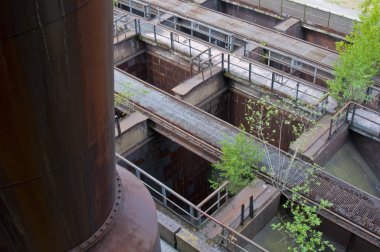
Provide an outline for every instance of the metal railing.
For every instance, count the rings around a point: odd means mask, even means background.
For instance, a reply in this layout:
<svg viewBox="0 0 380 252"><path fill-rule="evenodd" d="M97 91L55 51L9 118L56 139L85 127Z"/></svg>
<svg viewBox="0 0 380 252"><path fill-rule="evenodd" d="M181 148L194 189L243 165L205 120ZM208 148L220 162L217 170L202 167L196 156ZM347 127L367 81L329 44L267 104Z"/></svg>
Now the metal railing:
<svg viewBox="0 0 380 252"><path fill-rule="evenodd" d="M153 5L149 5L149 11L156 13L154 16L160 21L158 23L175 30L183 32L187 30L187 35L194 36L218 47L231 51L237 47L244 46L244 53L248 58L251 53L255 54L255 52L250 52L246 49L248 44L252 44L261 48L267 53L260 53L255 58L266 59L269 67L272 62L282 64L282 71L290 71L290 74L294 70L304 73L305 77L302 74L302 78L309 78L311 82L316 83L317 79L320 82L325 80L331 78L330 70L298 58L294 58L294 56L288 54L253 41L245 42L235 39L234 35L225 31L219 30L206 24L199 23L190 19L181 17L181 23L178 22L179 18L176 14L165 11L165 12ZM161 19L166 13L170 14L170 18ZM146 16L145 14L139 16ZM150 13L149 16L153 16Z"/></svg>
<svg viewBox="0 0 380 252"><path fill-rule="evenodd" d="M284 16L292 16L301 19L305 23L318 26L337 31L341 33L347 34L351 32L353 27L354 18L344 16L344 15L307 4L298 3L293 1L285 0L252 0L247 3L257 6L259 9L270 10L280 14ZM240 2L239 0L240 4L245 4Z"/></svg>
<svg viewBox="0 0 380 252"><path fill-rule="evenodd" d="M380 87L376 85L370 87L368 87L366 93L365 105L375 110L380 111Z"/></svg>
<svg viewBox="0 0 380 252"><path fill-rule="evenodd" d="M329 135L328 140L335 134L339 131L344 124L349 123L351 128L355 128L367 133L376 137L380 137L380 113L367 107L357 103L353 102L349 102L332 117L330 123L329 131ZM376 116L378 120L376 122Z"/></svg>
<svg viewBox="0 0 380 252"><path fill-rule="evenodd" d="M273 92L278 92L284 94L288 97L292 98L295 104L300 107L299 100L305 104L311 104L316 112L322 115L326 112L326 107L329 97L326 89L307 83L301 80L273 69L269 69L259 63L253 62L249 59L244 58L221 52L211 47L169 30L159 25L152 24L146 21L137 19L132 20L135 26L134 30L137 31L141 38L149 39L150 41L180 52L189 58L191 75L201 72L204 74L205 69L211 70L213 66L221 64L223 70L246 80L251 83L265 85Z"/></svg>
<svg viewBox="0 0 380 252"><path fill-rule="evenodd" d="M212 217L207 211L221 207L223 201L227 201L227 189L228 183L224 183L212 194L196 206L180 195L165 185L137 166L117 153L116 152L116 157L128 166L127 170L132 170L132 172L147 188L153 198L159 203L163 205L181 219L191 224L195 227L199 227L203 223L207 221L214 223L213 227L220 229L218 235L219 239L218 240L223 246L232 248L236 251L259 251L268 252L267 250L234 230L224 225ZM204 211L200 208L207 205L210 205L206 211ZM215 198L220 201L213 202Z"/></svg>
<svg viewBox="0 0 380 252"><path fill-rule="evenodd" d="M310 79L310 83L318 83L320 84L333 77L329 70L316 65L306 61L299 58L295 58L292 56L280 51L252 41L247 41L244 45L244 57L263 63L270 67L274 67L279 70L288 73L292 75L301 75L300 78L305 79Z"/></svg>
<svg viewBox="0 0 380 252"><path fill-rule="evenodd" d="M129 170L146 185L152 196L157 202L169 209L179 217L195 227L199 226L207 220L203 213L209 214L210 215L220 209L220 207L228 200L228 182L224 183L217 189L200 203L196 205L192 203L146 172L131 162L120 155L116 154L117 158L127 165ZM206 207L206 210L201 209ZM199 210L203 212L202 214Z"/></svg>
<svg viewBox="0 0 380 252"><path fill-rule="evenodd" d="M233 55L227 54L224 58L224 70L234 74L250 82L265 84L272 92L279 92L293 99L296 105L300 101L304 103L312 105L317 113L324 114L326 111L326 107L328 100L328 91L324 89L314 85L303 82L295 78L290 77L276 71L266 69L262 66ZM266 72L270 73L269 76L261 73ZM320 93L319 97L313 93Z"/></svg>
<svg viewBox="0 0 380 252"><path fill-rule="evenodd" d="M138 19L134 19L130 20L117 27L114 26L114 43L118 43L124 40L137 35L139 32L137 22L138 24Z"/></svg>

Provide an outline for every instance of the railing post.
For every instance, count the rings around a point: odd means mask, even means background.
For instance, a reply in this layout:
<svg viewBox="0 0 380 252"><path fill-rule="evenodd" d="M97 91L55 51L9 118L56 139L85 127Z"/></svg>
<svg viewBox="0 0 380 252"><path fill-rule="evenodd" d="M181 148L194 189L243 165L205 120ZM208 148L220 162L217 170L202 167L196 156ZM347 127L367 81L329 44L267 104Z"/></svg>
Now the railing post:
<svg viewBox="0 0 380 252"><path fill-rule="evenodd" d="M270 66L271 56L271 52L269 49L268 54L268 61L267 65Z"/></svg>
<svg viewBox="0 0 380 252"><path fill-rule="evenodd" d="M317 69L315 66L314 70L313 83L314 84L315 84L317 77Z"/></svg>
<svg viewBox="0 0 380 252"><path fill-rule="evenodd" d="M249 82L251 82L251 78L252 68L252 63L249 63Z"/></svg>
<svg viewBox="0 0 380 252"><path fill-rule="evenodd" d="M249 214L250 218L253 218L254 216L254 203L253 196L250 196L249 207Z"/></svg>
<svg viewBox="0 0 380 252"><path fill-rule="evenodd" d="M156 25L153 25L154 36L154 40L156 44L157 42L157 38L156 29Z"/></svg>
<svg viewBox="0 0 380 252"><path fill-rule="evenodd" d="M333 119L331 119L330 124L329 133L328 140L329 138L330 140L332 133Z"/></svg>
<svg viewBox="0 0 380 252"><path fill-rule="evenodd" d="M354 120L356 109L356 105L354 102L354 106L352 114L351 123L352 125Z"/></svg>
<svg viewBox="0 0 380 252"><path fill-rule="evenodd" d="M222 53L221 56L222 60L221 58L222 64L222 71L224 71L224 53Z"/></svg>
<svg viewBox="0 0 380 252"><path fill-rule="evenodd" d="M189 39L189 49L190 57L192 57L191 43L191 39Z"/></svg>
<svg viewBox="0 0 380 252"><path fill-rule="evenodd" d="M117 131L117 135L118 137L121 133L121 130L119 118L118 116L115 116L115 120Z"/></svg>
<svg viewBox="0 0 380 252"><path fill-rule="evenodd" d="M138 30L139 34L142 34L141 27L141 23L140 19L137 19L138 26Z"/></svg>
<svg viewBox="0 0 380 252"><path fill-rule="evenodd" d="M228 72L230 72L230 54L228 54L228 60L227 58L228 62L226 63L228 63L227 70L228 68Z"/></svg>
<svg viewBox="0 0 380 252"><path fill-rule="evenodd" d="M272 72L271 85L271 90L272 92L274 88L275 74L276 73Z"/></svg>
<svg viewBox="0 0 380 252"><path fill-rule="evenodd" d="M164 206L167 206L167 199L166 196L167 198L166 191L165 187L161 186L161 190L163 198L163 202Z"/></svg>
<svg viewBox="0 0 380 252"><path fill-rule="evenodd" d="M170 39L171 45L171 49L174 49L174 45L173 32L170 32Z"/></svg>
<svg viewBox="0 0 380 252"><path fill-rule="evenodd" d="M190 204L189 214L190 213L191 222L194 226L195 224L194 213L194 209Z"/></svg>
<svg viewBox="0 0 380 252"><path fill-rule="evenodd" d="M299 90L299 86L300 84L301 83L297 82L297 86L295 87L297 87L296 92L296 103L298 100Z"/></svg>
<svg viewBox="0 0 380 252"><path fill-rule="evenodd" d="M134 27L136 35L140 34L139 33L138 28L138 24L137 19L134 19Z"/></svg>
<svg viewBox="0 0 380 252"><path fill-rule="evenodd" d="M220 207L220 191L218 191L217 196L217 209L221 208Z"/></svg>
<svg viewBox="0 0 380 252"><path fill-rule="evenodd" d="M345 123L346 122L348 122L349 109L350 105L348 105L346 111Z"/></svg>
<svg viewBox="0 0 380 252"><path fill-rule="evenodd" d="M141 175L140 171L136 169L135 172L136 177L140 180L141 180Z"/></svg>
<svg viewBox="0 0 380 252"><path fill-rule="evenodd" d="M240 225L243 226L244 226L244 208L245 208L244 204L242 204L241 209L241 214Z"/></svg>

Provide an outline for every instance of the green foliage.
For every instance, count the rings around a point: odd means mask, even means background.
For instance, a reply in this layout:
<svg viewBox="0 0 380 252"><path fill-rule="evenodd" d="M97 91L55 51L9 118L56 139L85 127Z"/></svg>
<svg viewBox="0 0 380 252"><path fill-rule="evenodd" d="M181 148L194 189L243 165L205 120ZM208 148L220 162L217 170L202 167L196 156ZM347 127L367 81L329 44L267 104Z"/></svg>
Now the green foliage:
<svg viewBox="0 0 380 252"><path fill-rule="evenodd" d="M128 99L134 95L134 94L131 90L132 84L130 83L126 83L120 87L120 91L116 94L115 95L115 106L119 106L123 104Z"/></svg>
<svg viewBox="0 0 380 252"><path fill-rule="evenodd" d="M315 123L311 118L303 119L297 118L294 114L287 112L290 108L285 105L284 109L280 109L275 105L269 102L269 97L265 97L258 100L249 100L247 104L246 112L245 117L248 124L248 128L249 132L255 135L264 142L269 143L281 142L281 139L274 139L277 138L282 138L282 132L285 127L290 129L288 133L292 134L294 138L298 138L302 134L304 133L309 124Z"/></svg>
<svg viewBox="0 0 380 252"><path fill-rule="evenodd" d="M210 180L211 187L215 189L219 187L222 182L229 181L229 190L231 193L235 193L255 179L255 174L253 173L254 167L258 167L258 165L262 160L263 154L259 145L251 138L247 137L245 133L240 133L234 137L236 138L226 138L222 140L221 145L222 156L220 161L212 165L218 173L218 177Z"/></svg>
<svg viewBox="0 0 380 252"><path fill-rule="evenodd" d="M118 0L113 0L113 6L117 6L118 2Z"/></svg>
<svg viewBox="0 0 380 252"><path fill-rule="evenodd" d="M279 223L272 224L272 229L282 232L288 238L292 241L292 244L288 246L288 250L296 252L300 251L304 252L313 251L324 251L328 248L333 251L335 251L335 246L328 241L323 239L323 233L317 230L322 222L317 213L321 209L331 207L331 203L325 200L321 200L319 205L310 205L295 192L293 192L292 199L287 201L283 206L284 208L289 209L292 216L291 218Z"/></svg>
<svg viewBox="0 0 380 252"><path fill-rule="evenodd" d="M327 81L330 91L333 96L338 102L343 103L350 100L359 101L363 101L366 97L366 89L373 83L372 78L378 73L380 66L380 0L366 0L362 7L362 13L360 17L360 22L355 23L354 28L352 33L346 36L347 42L337 42L337 50L340 55L337 63L334 67L334 79Z"/></svg>

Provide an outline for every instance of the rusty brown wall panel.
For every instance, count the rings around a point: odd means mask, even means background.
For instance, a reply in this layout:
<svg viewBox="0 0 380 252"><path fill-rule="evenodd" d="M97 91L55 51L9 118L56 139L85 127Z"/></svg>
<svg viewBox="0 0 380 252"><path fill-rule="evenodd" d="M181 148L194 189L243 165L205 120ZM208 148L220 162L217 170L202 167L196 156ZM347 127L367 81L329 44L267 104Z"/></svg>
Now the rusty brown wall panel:
<svg viewBox="0 0 380 252"><path fill-rule="evenodd" d="M115 173L114 163L113 89L112 48L112 1L98 0L35 0L1 0L0 5L0 220L0 250L11 251L64 251L74 247L90 237L106 219L113 205Z"/></svg>

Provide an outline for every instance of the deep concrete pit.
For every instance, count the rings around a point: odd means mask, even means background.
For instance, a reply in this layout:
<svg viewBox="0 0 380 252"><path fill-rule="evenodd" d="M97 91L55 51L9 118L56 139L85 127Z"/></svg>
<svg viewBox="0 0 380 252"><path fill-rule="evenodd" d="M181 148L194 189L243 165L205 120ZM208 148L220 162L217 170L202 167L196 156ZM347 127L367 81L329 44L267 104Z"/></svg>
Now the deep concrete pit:
<svg viewBox="0 0 380 252"><path fill-rule="evenodd" d="M239 90L234 88L223 91L225 92L208 101L203 102L200 106L201 109L239 128L242 124L248 131L249 127L246 118L248 100L257 101L257 98ZM296 140L297 136L292 130L294 126L304 124L307 128L310 123L295 115L283 111L284 119L279 121L279 118L273 117L271 121L270 127L265 130L264 134L270 134L270 143L275 146L280 146L281 150L288 151L289 149L290 143ZM267 114L267 109L263 108L263 116ZM261 106L256 106L256 110L261 110ZM282 120L283 124L275 123ZM285 121L290 121L290 124L285 124Z"/></svg>
<svg viewBox="0 0 380 252"><path fill-rule="evenodd" d="M137 150L132 153L126 155L126 158L157 179L194 204L198 204L208 196L213 191L210 187L208 179L210 178L212 168L210 163L167 138L161 135L157 134ZM178 204L182 203L174 198L169 198ZM149 179L142 177L142 180L148 183L150 183ZM151 191L153 196L158 196L157 194ZM154 188L160 192L161 188Z"/></svg>
<svg viewBox="0 0 380 252"><path fill-rule="evenodd" d="M282 196L280 206L276 214L265 224L261 225L259 230L255 230L250 234L245 232L246 236L269 251L284 252L288 251L288 247L294 247L290 239L282 232L273 230L271 226L273 224L279 223L282 221L286 221L291 219L291 214L289 210L282 207L283 203L286 201L286 197ZM323 239L330 241L335 247L338 252L350 251L353 252L370 251L372 252L377 251L377 248L361 238L342 228L338 225L320 216L322 222L318 230L320 230L323 234Z"/></svg>
<svg viewBox="0 0 380 252"><path fill-rule="evenodd" d="M145 45L145 50L119 65L117 67L124 71L125 71L144 81L149 83L166 92L173 94L172 89L186 79L190 77L191 73L189 62L175 55L171 52L162 48L149 45Z"/></svg>
<svg viewBox="0 0 380 252"><path fill-rule="evenodd" d="M330 159L324 166L326 171L332 175L337 177L350 184L357 187L374 196L380 198L380 161L378 151L380 147L380 143L351 130L344 144Z"/></svg>

